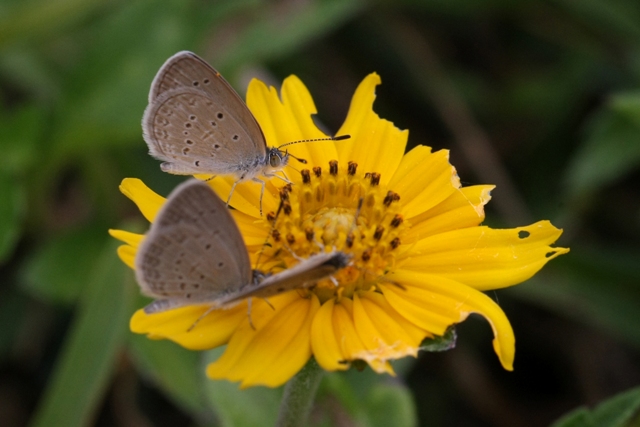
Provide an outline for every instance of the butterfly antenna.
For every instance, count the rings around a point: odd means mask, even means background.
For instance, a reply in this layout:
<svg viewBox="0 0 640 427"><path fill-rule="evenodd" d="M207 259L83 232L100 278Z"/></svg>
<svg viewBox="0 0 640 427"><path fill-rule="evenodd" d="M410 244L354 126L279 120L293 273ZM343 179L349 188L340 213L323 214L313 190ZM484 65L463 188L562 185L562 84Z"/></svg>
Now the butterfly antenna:
<svg viewBox="0 0 640 427"><path fill-rule="evenodd" d="M299 162L303 164L307 164L308 163L306 159L300 158L288 152L288 149L285 153L285 155L293 158ZM302 142L304 141L299 141ZM284 144L287 145L289 144Z"/></svg>
<svg viewBox="0 0 640 427"><path fill-rule="evenodd" d="M302 143L318 142L325 141L339 141L348 139L352 136L348 135L340 135L340 136L320 138L308 139L299 140L286 143L279 146L276 148L280 149L283 147L295 144Z"/></svg>

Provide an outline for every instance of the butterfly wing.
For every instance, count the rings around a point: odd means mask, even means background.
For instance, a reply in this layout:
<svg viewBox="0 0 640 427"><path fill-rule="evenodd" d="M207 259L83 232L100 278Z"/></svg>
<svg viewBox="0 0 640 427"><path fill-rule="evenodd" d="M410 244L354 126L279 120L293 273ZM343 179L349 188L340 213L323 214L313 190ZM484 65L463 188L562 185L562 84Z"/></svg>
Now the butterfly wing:
<svg viewBox="0 0 640 427"><path fill-rule="evenodd" d="M267 150L264 136L257 122L241 98L218 72L194 53L183 51L168 59L158 72L152 84L149 96L149 103L142 120L144 138L153 156L170 164L162 168L169 172L179 174L208 173L219 174L231 174L235 168L241 170L256 162L264 162Z"/></svg>
<svg viewBox="0 0 640 427"><path fill-rule="evenodd" d="M235 292L251 281L252 275L249 257L241 235L225 204L205 182L190 180L177 187L170 195L138 250L135 260L136 277L143 293L159 300L144 310L152 312L198 303L210 303L216 305L220 299Z"/></svg>
<svg viewBox="0 0 640 427"><path fill-rule="evenodd" d="M237 292L224 297L220 301L222 305L233 303L245 298L254 297L265 298L285 292L290 290L304 288L309 286L320 280L324 279L334 274L349 264L351 256L343 252L337 251L316 254L288 269L268 277L254 285L250 284L244 287Z"/></svg>

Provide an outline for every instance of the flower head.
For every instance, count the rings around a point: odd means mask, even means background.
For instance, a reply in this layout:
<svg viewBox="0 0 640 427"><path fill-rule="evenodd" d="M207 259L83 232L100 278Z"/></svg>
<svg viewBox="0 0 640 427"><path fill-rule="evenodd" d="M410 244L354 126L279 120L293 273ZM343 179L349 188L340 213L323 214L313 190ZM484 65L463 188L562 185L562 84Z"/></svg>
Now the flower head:
<svg viewBox="0 0 640 427"><path fill-rule="evenodd" d="M260 186L249 181L238 184L230 202L255 268L272 272L288 268L316 252L336 249L351 255L351 263L332 277L307 288L291 291L265 301L254 297L249 313L246 301L229 309L214 310L190 330L191 326L209 307L194 305L148 316L139 309L131 320L131 330L157 338L168 338L190 349L207 349L227 344L224 354L206 369L210 378L225 378L246 385L280 386L300 370L312 355L326 371L346 370L352 361L365 360L375 371L394 374L389 361L410 355L416 356L423 339L443 335L449 327L464 320L471 312L485 316L494 331L493 346L504 368L511 371L515 352L515 339L509 322L501 308L481 291L508 287L528 279L550 260L569 249L550 247L562 233L547 221L512 229L493 229L480 225L484 219L484 206L490 199L491 184L462 187L446 150L434 151L421 145L404 154L409 132L400 130L373 113L374 90L381 80L372 73L357 87L346 121L336 135L351 134L348 140L291 145L291 153L308 161L300 172L286 172L293 185L283 186L279 179L268 181L263 201L265 217L259 216ZM277 91L254 79L250 84L246 101L272 147L302 139L325 137L310 117L317 112L309 92L299 79L293 76L284 81L280 98ZM120 189L137 204L147 219L151 222L164 200L138 180L125 178ZM121 258L132 267L137 247L144 236L114 229L111 234L127 243L118 250ZM209 183L225 201L234 180L218 177Z"/></svg>

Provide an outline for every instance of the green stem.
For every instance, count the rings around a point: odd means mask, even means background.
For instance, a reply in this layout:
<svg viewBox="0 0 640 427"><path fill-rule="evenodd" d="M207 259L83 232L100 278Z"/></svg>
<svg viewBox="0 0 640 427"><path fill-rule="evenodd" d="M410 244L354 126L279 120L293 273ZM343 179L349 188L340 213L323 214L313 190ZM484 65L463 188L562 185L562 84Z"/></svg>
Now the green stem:
<svg viewBox="0 0 640 427"><path fill-rule="evenodd" d="M324 371L317 363L314 358L311 358L300 372L299 372L286 384L277 422L276 427L298 427L307 425L307 419L319 385L323 375Z"/></svg>

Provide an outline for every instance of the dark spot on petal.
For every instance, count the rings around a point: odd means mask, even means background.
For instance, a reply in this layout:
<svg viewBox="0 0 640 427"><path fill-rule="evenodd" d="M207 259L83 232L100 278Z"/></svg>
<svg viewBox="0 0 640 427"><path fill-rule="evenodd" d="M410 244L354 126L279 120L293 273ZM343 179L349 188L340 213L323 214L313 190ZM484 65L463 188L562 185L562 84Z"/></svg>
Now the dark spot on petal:
<svg viewBox="0 0 640 427"><path fill-rule="evenodd" d="M524 239L530 236L530 232L529 232L525 230L522 230L518 232L518 236L520 239Z"/></svg>

